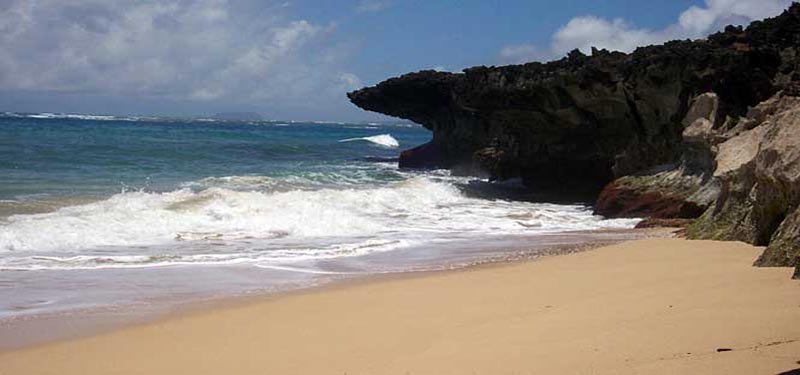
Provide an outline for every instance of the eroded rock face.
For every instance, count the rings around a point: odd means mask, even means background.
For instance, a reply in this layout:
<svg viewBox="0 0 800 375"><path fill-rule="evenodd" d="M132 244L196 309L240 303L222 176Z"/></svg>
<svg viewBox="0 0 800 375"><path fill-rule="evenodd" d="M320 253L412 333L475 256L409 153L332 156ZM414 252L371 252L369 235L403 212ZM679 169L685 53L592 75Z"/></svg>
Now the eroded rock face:
<svg viewBox="0 0 800 375"><path fill-rule="evenodd" d="M677 163L658 166L632 175L619 178L607 185L600 193L595 205L595 213L608 217L644 217L662 219L692 219L700 216L717 196L718 190L715 184L711 181L717 144L724 139L718 130L721 120L718 115L720 104L718 96L713 93L704 93L695 97L682 123L686 126L683 132L683 155Z"/></svg>
<svg viewBox="0 0 800 375"><path fill-rule="evenodd" d="M595 213L607 217L645 217L661 219L692 219L701 215L707 206L707 202L694 202L689 198L700 189L701 183L699 176L683 176L679 168L665 173L658 173L650 175L628 176L616 180L606 186L601 192L595 204Z"/></svg>
<svg viewBox="0 0 800 375"><path fill-rule="evenodd" d="M716 157L716 168L713 177L722 190L714 204L688 229L689 237L725 240L739 240L761 246L768 246L766 251L755 264L761 266L800 266L800 168L800 98L780 94L752 109L746 120L754 128L743 131L720 144Z"/></svg>

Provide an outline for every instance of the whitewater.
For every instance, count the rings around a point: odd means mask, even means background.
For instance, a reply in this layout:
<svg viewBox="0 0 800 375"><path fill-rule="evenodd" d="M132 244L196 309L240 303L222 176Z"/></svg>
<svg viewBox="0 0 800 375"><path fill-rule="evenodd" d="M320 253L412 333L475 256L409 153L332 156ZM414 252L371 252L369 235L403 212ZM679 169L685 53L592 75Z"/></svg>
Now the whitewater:
<svg viewBox="0 0 800 375"><path fill-rule="evenodd" d="M519 256L552 246L586 241L586 232L596 239L600 230L622 230L635 226L636 219L607 220L596 215L584 204L559 204L507 200L491 192L525 189L512 183L494 184L476 177L454 176L444 170L420 171L399 169L395 160L400 149L428 142L431 133L421 127L404 124L361 124L274 122L250 123L194 121L156 121L151 119L35 114L0 116L0 286L0 320L83 311L116 311L123 306L167 306L183 301L270 292L308 286L352 276L449 268Z"/></svg>
<svg viewBox="0 0 800 375"><path fill-rule="evenodd" d="M428 241L464 239L513 234L528 234L629 227L631 220L603 220L584 206L484 200L465 196L456 186L460 178L416 176L381 187L278 191L272 191L271 186L280 185L267 178L244 176L219 179L226 185L238 182L245 190L211 187L196 191L188 188L163 193L131 192L116 194L108 199L83 205L64 207L49 213L11 216L0 229L0 270L78 269L248 262L256 265L343 256L356 256L376 251L387 251ZM204 245L214 252L198 253L195 248Z"/></svg>
<svg viewBox="0 0 800 375"><path fill-rule="evenodd" d="M339 141L340 142L365 141L370 142L377 145L390 148L395 148L399 146L399 142L393 137L389 134L381 134L377 135L365 137L344 139Z"/></svg>

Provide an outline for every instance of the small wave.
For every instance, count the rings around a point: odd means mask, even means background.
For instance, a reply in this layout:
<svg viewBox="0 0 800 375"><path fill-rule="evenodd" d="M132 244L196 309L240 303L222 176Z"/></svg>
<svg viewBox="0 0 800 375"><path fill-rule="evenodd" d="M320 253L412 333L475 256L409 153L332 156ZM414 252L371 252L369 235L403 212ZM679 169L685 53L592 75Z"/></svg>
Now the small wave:
<svg viewBox="0 0 800 375"><path fill-rule="evenodd" d="M298 188L297 186L288 182L265 176L260 176L256 175L252 176L244 175L246 176L235 176L209 177L196 181L188 182L183 184L184 187L191 187L202 188L217 187L235 190L273 190L277 191L284 190L286 191Z"/></svg>
<svg viewBox="0 0 800 375"><path fill-rule="evenodd" d="M411 128L416 127L420 127L422 126L417 124L403 123L398 123L398 124L391 125L396 127Z"/></svg>
<svg viewBox="0 0 800 375"><path fill-rule="evenodd" d="M375 126L344 126L345 128L350 129L367 129L372 130L379 129L379 127Z"/></svg>
<svg viewBox="0 0 800 375"><path fill-rule="evenodd" d="M353 165L334 171L306 171L287 176L275 177L256 175L209 177L181 184L182 187L194 189L221 188L239 191L286 192L297 190L317 190L323 188L366 188L392 181L396 181L405 177L397 170L396 165L386 160L370 160L354 159L360 161L368 161L372 163L368 166Z"/></svg>
<svg viewBox="0 0 800 375"><path fill-rule="evenodd" d="M291 266L292 264L304 261L360 256L373 253L390 251L414 245L416 242L399 240L368 240L360 242L340 244L311 248L290 248L251 252L210 253L190 254L169 253L147 254L82 255L66 256L17 256L0 258L0 271L82 270L150 268L195 265L229 265L248 264L261 268L268 268L307 273L334 274L333 272L317 271Z"/></svg>
<svg viewBox="0 0 800 375"><path fill-rule="evenodd" d="M105 121L138 121L152 118L137 116L123 116L105 115L83 114L46 113L20 113L6 112L2 115L9 117L39 119L65 119L82 120Z"/></svg>
<svg viewBox="0 0 800 375"><path fill-rule="evenodd" d="M392 157L372 156L366 156L361 158L355 159L357 160L369 162L374 163L395 163L399 161L399 157Z"/></svg>
<svg viewBox="0 0 800 375"><path fill-rule="evenodd" d="M344 125L348 124L346 122L332 121L321 121L317 120L315 121L308 121L308 123L320 125Z"/></svg>
<svg viewBox="0 0 800 375"><path fill-rule="evenodd" d="M276 270L303 273L313 274L320 275L355 275L360 273L351 272L347 272L327 271L308 268L293 267L287 266L267 265L259 264L254 265L259 268L263 268Z"/></svg>
<svg viewBox="0 0 800 375"><path fill-rule="evenodd" d="M399 147L399 143L392 135L388 134L382 134L380 135L371 136L367 137L351 138L341 140L338 142L366 141L383 147L394 148Z"/></svg>

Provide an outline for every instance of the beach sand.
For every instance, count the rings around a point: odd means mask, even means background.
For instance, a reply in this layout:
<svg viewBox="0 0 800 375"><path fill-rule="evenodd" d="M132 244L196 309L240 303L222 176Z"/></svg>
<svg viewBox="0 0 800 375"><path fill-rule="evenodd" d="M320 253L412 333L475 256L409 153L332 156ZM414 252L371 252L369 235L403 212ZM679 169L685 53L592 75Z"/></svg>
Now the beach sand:
<svg viewBox="0 0 800 375"><path fill-rule="evenodd" d="M800 368L800 282L791 279L791 268L755 268L750 265L762 249L738 243L653 239L625 243L581 253L550 257L534 261L477 267L465 270L400 276L353 282L190 313L95 336L0 353L0 374L555 374L776 374Z"/></svg>

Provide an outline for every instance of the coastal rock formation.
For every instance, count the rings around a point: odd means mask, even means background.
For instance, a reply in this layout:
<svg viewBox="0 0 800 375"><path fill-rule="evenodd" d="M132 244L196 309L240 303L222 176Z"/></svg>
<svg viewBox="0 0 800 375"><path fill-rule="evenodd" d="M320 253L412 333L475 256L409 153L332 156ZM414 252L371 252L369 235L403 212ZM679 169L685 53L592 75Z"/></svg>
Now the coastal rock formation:
<svg viewBox="0 0 800 375"><path fill-rule="evenodd" d="M787 48L793 50L796 40L771 32L783 24L796 27L798 10L797 6L781 17L750 26L747 30L732 27L703 41L674 41L661 45L640 48L630 54L595 50L590 57L575 50L560 61L498 67L475 67L456 73L425 71L405 75L347 94L352 102L362 108L414 121L433 131L433 143L440 152L430 164L448 166L468 164L486 170L499 179L521 176L530 187L558 191L584 189L596 192L614 178L632 174L652 166L673 161L681 155L684 126L681 121L686 115L693 98L705 92L714 92L721 98L716 113L719 118L743 116L748 108L768 98L781 88L791 86L796 59L792 53L783 53Z"/></svg>
<svg viewBox="0 0 800 375"><path fill-rule="evenodd" d="M655 228L681 228L681 231L677 232L679 234L685 233L685 228L692 224L693 220L689 219L672 218L670 219L648 218L639 222L635 227L636 229Z"/></svg>
<svg viewBox="0 0 800 375"><path fill-rule="evenodd" d="M647 217L659 219L691 219L701 215L718 194L717 185L710 180L714 165L715 145L724 138L717 132L719 99L715 93L705 93L695 97L682 123L685 127L682 134L683 146L681 157L676 163L661 165L639 172L633 175L621 177L608 184L600 193L595 205L595 212L606 217Z"/></svg>
<svg viewBox="0 0 800 375"><path fill-rule="evenodd" d="M799 134L792 119L793 97L800 93L800 4L794 4L778 17L752 23L747 29L730 26L704 40L678 41L640 48L629 54L593 49L590 57L576 50L557 62L466 69L461 73L426 71L408 74L347 94L358 107L417 122L434 132L431 143L402 153L399 164L405 167L444 167L488 173L494 180L520 177L525 185L539 192L551 192L559 196L597 197L596 212L610 217L627 216L688 219L702 216L688 231L695 238L741 239L751 243L770 246L758 265L797 265L799 214L794 138Z"/></svg>
<svg viewBox="0 0 800 375"><path fill-rule="evenodd" d="M741 123L740 133L720 144L713 177L722 190L714 204L688 229L689 237L726 240L738 240L768 247L755 264L761 266L800 266L800 98L780 94L775 97L756 106Z"/></svg>
<svg viewBox="0 0 800 375"><path fill-rule="evenodd" d="M442 158L442 153L438 148L437 144L430 142L401 152L399 160L399 168L434 168L443 167L446 165L440 165L439 162Z"/></svg>

